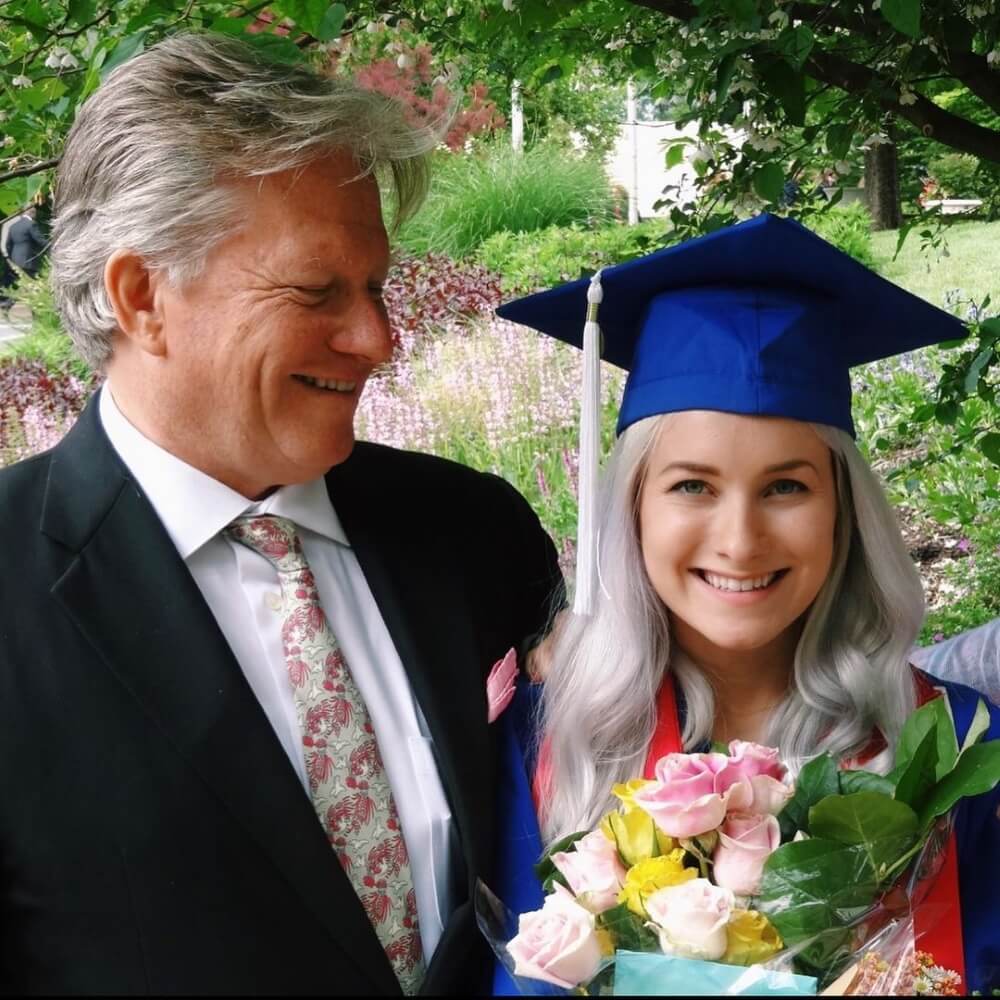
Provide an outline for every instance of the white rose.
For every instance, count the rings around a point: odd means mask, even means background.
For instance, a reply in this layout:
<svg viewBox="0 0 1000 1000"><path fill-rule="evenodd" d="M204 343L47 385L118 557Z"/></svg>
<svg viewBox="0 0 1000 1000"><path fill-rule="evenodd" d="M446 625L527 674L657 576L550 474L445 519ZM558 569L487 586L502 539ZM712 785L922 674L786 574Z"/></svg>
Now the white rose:
<svg viewBox="0 0 1000 1000"><path fill-rule="evenodd" d="M661 949L665 954L711 961L720 960L727 948L727 927L735 901L734 892L716 886L707 880L698 878L677 886L668 887L658 890L644 901L651 922L650 926L659 933Z"/></svg>
<svg viewBox="0 0 1000 1000"><path fill-rule="evenodd" d="M617 906L619 893L626 876L616 845L599 830L586 835L575 843L571 851L553 853L551 860L566 879L572 892L579 898L579 903L595 914Z"/></svg>
<svg viewBox="0 0 1000 1000"><path fill-rule="evenodd" d="M601 960L601 952L595 929L595 917L572 899L572 894L558 883L554 892L545 897L543 909L520 915L518 935L507 944L507 949L515 961L515 975L541 980L569 990L589 980L597 973Z"/></svg>

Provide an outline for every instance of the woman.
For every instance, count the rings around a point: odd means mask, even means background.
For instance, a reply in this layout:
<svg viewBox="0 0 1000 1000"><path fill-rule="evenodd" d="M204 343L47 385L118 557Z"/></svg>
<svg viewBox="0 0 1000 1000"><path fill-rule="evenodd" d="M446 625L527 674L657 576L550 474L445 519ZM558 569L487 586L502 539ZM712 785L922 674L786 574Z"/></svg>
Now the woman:
<svg viewBox="0 0 1000 1000"><path fill-rule="evenodd" d="M849 367L963 334L959 322L879 278L793 222L763 217L603 273L600 316L608 357L630 370L619 422L619 438L607 469L593 530L581 532L581 614L566 615L553 644L542 709L544 744L538 784L546 842L592 826L612 807L611 785L648 773L649 759L673 725L679 730L674 749L701 750L712 740L744 739L776 746L793 769L822 751L885 773L903 723L919 704L940 692L907 661L923 615L922 589L885 496L852 439ZM1000 905L1000 824L997 792L968 801L957 811L955 840L964 938L931 928L938 961L963 963L971 989L1000 987ZM578 283L505 306L501 314L575 343L564 318L579 311L585 287ZM945 686L961 740L978 699L968 688ZM994 711L987 739L1000 735L1000 713ZM585 521L589 501L584 488L580 503Z"/></svg>

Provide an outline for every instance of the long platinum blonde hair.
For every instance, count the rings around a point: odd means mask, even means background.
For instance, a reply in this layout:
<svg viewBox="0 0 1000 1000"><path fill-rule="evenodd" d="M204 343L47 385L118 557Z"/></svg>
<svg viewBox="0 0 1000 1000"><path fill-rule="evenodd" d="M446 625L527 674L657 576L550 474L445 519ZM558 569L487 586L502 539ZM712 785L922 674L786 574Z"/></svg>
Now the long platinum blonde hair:
<svg viewBox="0 0 1000 1000"><path fill-rule="evenodd" d="M648 461L666 419L661 415L635 423L620 436L603 477L598 511L600 587L592 617L566 615L554 639L542 706L542 730L549 740L551 766L542 820L547 841L591 827L613 806L610 786L641 775L656 723L656 698L660 683L673 671L687 706L682 742L689 751L711 738L715 711L710 681L685 657L672 657L667 612L646 575L638 538L637 505ZM833 454L838 503L833 560L828 578L807 613L795 655L792 683L785 699L770 716L765 742L776 747L793 769L822 751L848 757L864 750L877 726L890 748L866 766L884 772L903 723L916 706L907 657L923 620L923 589L881 485L848 434L836 428L815 424L813 428Z"/></svg>
<svg viewBox="0 0 1000 1000"><path fill-rule="evenodd" d="M374 171L394 195L396 223L415 212L428 186L427 155L437 143L444 121L419 128L410 124L400 103L341 79L321 77L306 67L266 63L246 42L215 34L180 34L164 40L114 70L80 110L67 139L57 176L51 259L53 285L63 324L81 355L95 371L105 366L111 355L116 319L104 287L105 263L116 249L131 248L178 287L197 276L210 250L245 223L249 211L233 182L301 168L340 149L352 154L361 175Z"/></svg>

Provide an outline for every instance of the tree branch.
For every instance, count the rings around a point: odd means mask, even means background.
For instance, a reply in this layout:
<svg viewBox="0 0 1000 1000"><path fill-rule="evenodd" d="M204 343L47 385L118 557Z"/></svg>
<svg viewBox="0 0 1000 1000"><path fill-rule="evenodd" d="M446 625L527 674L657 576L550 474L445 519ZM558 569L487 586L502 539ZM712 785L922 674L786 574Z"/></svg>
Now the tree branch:
<svg viewBox="0 0 1000 1000"><path fill-rule="evenodd" d="M952 75L962 83L981 100L996 112L1000 113L1000 73L990 69L985 57L971 53L949 50L946 57L946 65Z"/></svg>
<svg viewBox="0 0 1000 1000"><path fill-rule="evenodd" d="M918 94L913 104L900 104L893 88L891 95L876 97L883 109L911 122L925 135L952 147L990 161L1000 163L1000 133L969 121L947 111ZM869 69L829 53L814 51L806 61L805 69L819 80L832 83L850 94L861 95L869 92L874 85L882 83L876 73Z"/></svg>
<svg viewBox="0 0 1000 1000"><path fill-rule="evenodd" d="M38 162L30 166L16 169L15 170L0 174L0 183L22 177L29 176L34 174L57 166L60 161L59 157Z"/></svg>

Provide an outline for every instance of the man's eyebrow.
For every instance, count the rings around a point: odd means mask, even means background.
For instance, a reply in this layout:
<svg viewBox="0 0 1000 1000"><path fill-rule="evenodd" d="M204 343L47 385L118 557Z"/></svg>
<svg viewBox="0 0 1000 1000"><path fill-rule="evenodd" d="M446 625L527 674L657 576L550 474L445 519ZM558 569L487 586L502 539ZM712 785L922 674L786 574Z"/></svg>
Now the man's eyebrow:
<svg viewBox="0 0 1000 1000"><path fill-rule="evenodd" d="M660 470L660 476L672 471L684 471L697 474L716 476L722 475L718 469L709 465L683 460L669 463ZM800 468L807 467L818 473L815 464L806 459L792 459L784 462L769 466L763 470L764 475L768 475L776 473L793 471Z"/></svg>

